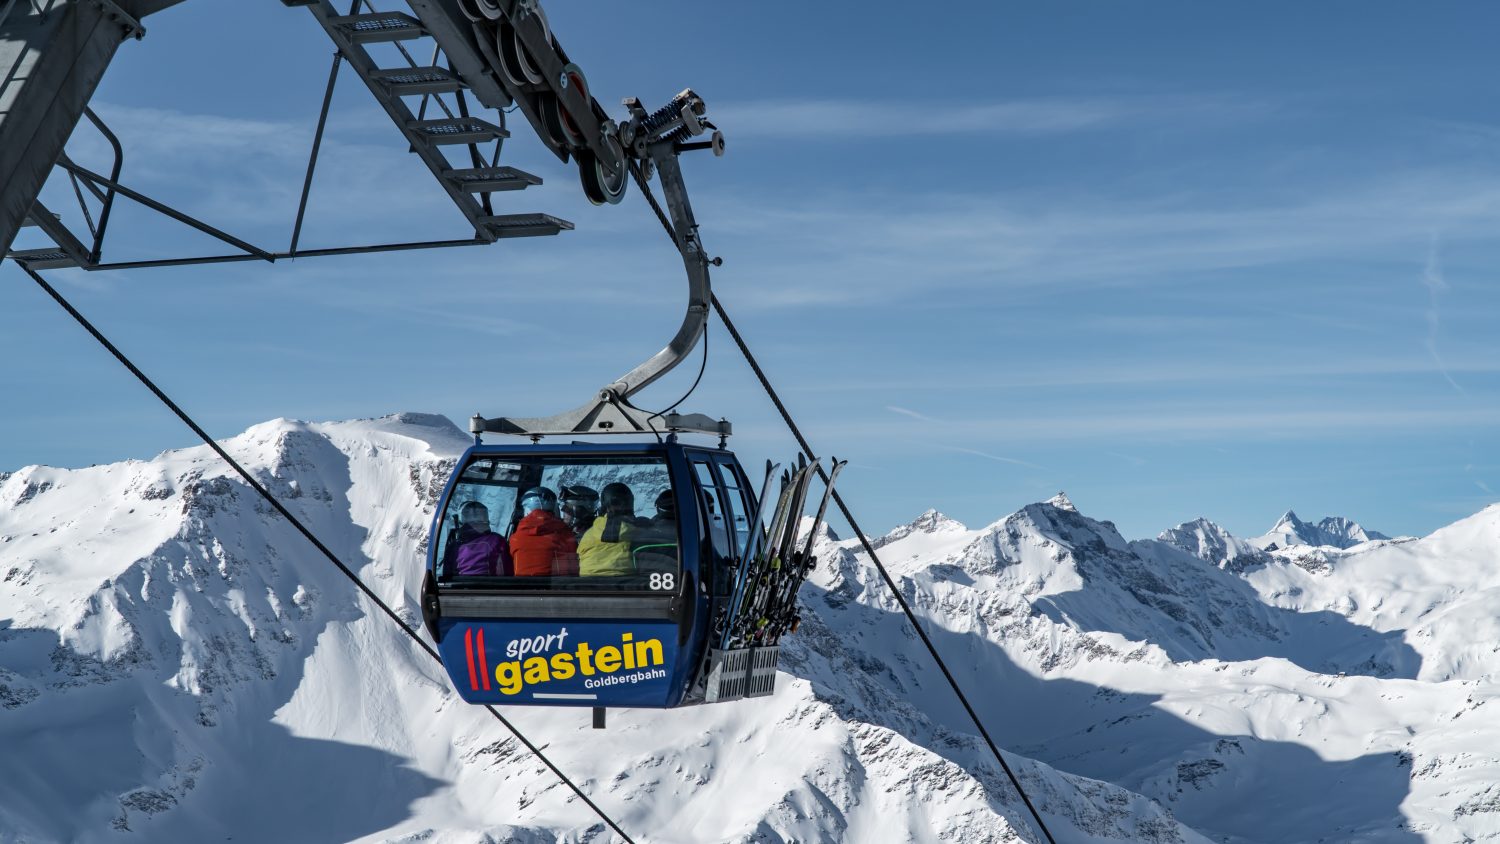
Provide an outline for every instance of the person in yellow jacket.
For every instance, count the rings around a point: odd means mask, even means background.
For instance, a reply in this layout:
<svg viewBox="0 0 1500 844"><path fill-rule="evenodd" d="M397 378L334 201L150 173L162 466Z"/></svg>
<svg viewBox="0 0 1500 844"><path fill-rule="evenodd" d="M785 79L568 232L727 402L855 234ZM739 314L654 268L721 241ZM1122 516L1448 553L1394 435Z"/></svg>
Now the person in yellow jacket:
<svg viewBox="0 0 1500 844"><path fill-rule="evenodd" d="M634 515L634 493L623 483L613 482L601 489L600 500L602 512L578 541L579 576L608 576L635 574L632 558L632 538L643 529L640 522Z"/></svg>

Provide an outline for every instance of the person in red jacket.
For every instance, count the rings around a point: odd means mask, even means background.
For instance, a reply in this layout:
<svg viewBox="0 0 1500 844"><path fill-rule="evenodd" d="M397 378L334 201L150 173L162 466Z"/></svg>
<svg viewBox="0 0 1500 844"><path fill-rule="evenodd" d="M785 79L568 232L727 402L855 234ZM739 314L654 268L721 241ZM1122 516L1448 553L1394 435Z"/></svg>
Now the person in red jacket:
<svg viewBox="0 0 1500 844"><path fill-rule="evenodd" d="M576 576L578 572L578 560L573 529L556 515L558 496L546 487L534 487L523 494L521 502L524 515L510 537L510 550L517 576Z"/></svg>

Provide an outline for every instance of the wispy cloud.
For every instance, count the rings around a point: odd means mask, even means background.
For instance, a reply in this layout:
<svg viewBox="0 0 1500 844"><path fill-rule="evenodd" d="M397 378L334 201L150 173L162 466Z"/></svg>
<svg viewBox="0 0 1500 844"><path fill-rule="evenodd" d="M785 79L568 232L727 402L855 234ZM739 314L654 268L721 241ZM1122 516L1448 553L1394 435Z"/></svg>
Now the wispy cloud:
<svg viewBox="0 0 1500 844"><path fill-rule="evenodd" d="M1196 412L1187 405L1114 409L1109 415L1013 412L991 419L949 423L944 429L945 434L977 445L1024 442L1029 443L1083 441L1117 442L1122 437L1168 438L1174 440L1203 440L1229 436L1258 441L1294 439L1337 432L1341 436L1427 430L1448 430L1500 424L1500 407L1460 409L1431 408L1399 410L1377 403L1333 409L1310 407L1272 409L1256 402L1212 413ZM906 432L892 423L870 419L843 423L840 431L847 437L863 437L875 440L901 438ZM933 445L949 451L963 448Z"/></svg>
<svg viewBox="0 0 1500 844"><path fill-rule="evenodd" d="M725 250L729 271L763 280L752 306L765 308L803 303L811 289L820 301L840 300L850 305L880 305L916 296L931 302L945 294L1111 286L1165 287L1202 273L1306 265L1319 261L1397 261L1436 226L1454 241L1488 236L1500 222L1500 190L1491 173L1431 170L1269 196L1254 204L1227 207L1210 197L1190 193L1105 196L1060 192L1013 192L1002 197L933 192L900 195L824 193L797 201L745 192L705 198L699 215L713 222L715 248ZM859 284L824 284L809 288L806 279L859 279Z"/></svg>
<svg viewBox="0 0 1500 844"><path fill-rule="evenodd" d="M1115 452L1105 452L1106 455L1117 458L1125 462L1134 467L1141 467L1146 465L1148 461L1143 458Z"/></svg>
<svg viewBox="0 0 1500 844"><path fill-rule="evenodd" d="M834 383L810 385L802 389L819 392L962 391L1019 389L1041 387L1113 387L1208 384L1217 385L1328 379L1364 376L1393 377L1429 374L1436 370L1431 359L1416 354L1406 357L1307 360L1274 358L1261 361L1188 361L1152 358L1145 363L1128 361L1082 366L1047 365L1007 371L966 373L958 369L946 376L893 377L887 374L877 379L846 378ZM1500 372L1500 361L1477 358L1448 363L1448 371L1492 375Z"/></svg>
<svg viewBox="0 0 1500 844"><path fill-rule="evenodd" d="M892 106L888 101L841 99L770 100L715 103L712 116L732 140L774 138L836 138L845 142L896 137L976 134L1031 136L1098 130L1126 123L1172 117L1175 125L1202 125L1266 114L1267 106L1242 98L1192 96L1126 95L1114 97L1038 98L971 104L951 102L925 102L919 111Z"/></svg>
<svg viewBox="0 0 1500 844"><path fill-rule="evenodd" d="M1425 344L1429 354L1443 376L1456 391L1463 393L1463 389L1452 377L1439 351L1440 317L1438 302L1439 295L1449 289L1443 275L1440 251L1440 242L1437 235L1432 235L1421 282L1428 292L1428 307L1425 314L1428 330Z"/></svg>
<svg viewBox="0 0 1500 844"><path fill-rule="evenodd" d="M887 405L886 409L891 412L910 417L924 422L940 424L939 420L910 409L898 406L891 405Z"/></svg>
<svg viewBox="0 0 1500 844"><path fill-rule="evenodd" d="M1036 464L1021 460L997 455L980 450L931 442L926 442L927 446L939 450L974 455L994 461L1041 470L1046 468Z"/></svg>
<svg viewBox="0 0 1500 844"><path fill-rule="evenodd" d="M1044 467L1019 459L998 455L982 450L936 442L929 438L921 441L921 447L981 457L992 461L1042 470ZM888 405L884 408L893 413L937 426L950 433L954 426L949 423L901 406ZM969 427L967 424L956 427Z"/></svg>

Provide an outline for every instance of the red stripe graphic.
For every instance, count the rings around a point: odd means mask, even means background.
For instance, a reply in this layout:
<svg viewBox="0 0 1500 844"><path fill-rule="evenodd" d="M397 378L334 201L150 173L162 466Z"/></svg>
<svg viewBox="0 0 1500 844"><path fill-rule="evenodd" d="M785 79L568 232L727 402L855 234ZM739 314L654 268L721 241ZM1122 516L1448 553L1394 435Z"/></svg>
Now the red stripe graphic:
<svg viewBox="0 0 1500 844"><path fill-rule="evenodd" d="M473 644L473 630L470 628L465 630L465 644L468 662L468 669L471 686L471 691L477 691L479 687L476 675Z"/></svg>
<svg viewBox="0 0 1500 844"><path fill-rule="evenodd" d="M485 654L483 630L482 628L477 631L477 644L481 676L484 690L490 692L490 677Z"/></svg>

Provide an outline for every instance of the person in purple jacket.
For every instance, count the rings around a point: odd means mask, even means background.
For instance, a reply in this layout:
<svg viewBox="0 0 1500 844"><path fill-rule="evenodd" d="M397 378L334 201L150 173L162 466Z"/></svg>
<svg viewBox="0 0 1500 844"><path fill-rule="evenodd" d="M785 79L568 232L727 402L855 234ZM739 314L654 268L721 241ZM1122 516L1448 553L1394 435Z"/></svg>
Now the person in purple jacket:
<svg viewBox="0 0 1500 844"><path fill-rule="evenodd" d="M472 500L463 504L460 511L460 525L456 535L452 538L444 556L443 569L448 576L509 576L514 572L506 538L490 529L488 509L481 503Z"/></svg>

